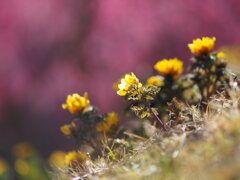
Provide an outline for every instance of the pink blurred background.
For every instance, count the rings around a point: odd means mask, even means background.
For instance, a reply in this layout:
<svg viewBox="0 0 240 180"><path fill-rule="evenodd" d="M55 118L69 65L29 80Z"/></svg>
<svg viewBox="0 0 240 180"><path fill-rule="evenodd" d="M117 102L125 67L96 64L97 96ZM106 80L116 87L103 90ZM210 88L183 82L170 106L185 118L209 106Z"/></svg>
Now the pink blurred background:
<svg viewBox="0 0 240 180"><path fill-rule="evenodd" d="M9 150L17 141L29 141L44 155L55 149L63 149L68 150L73 149L73 144L60 133L59 127L68 121L71 116L68 112L61 109L61 105L65 100L67 94L76 92L82 94L87 90L92 103L100 108L102 112L116 111L121 113L122 98L117 96L112 89L112 85L119 77L128 72L134 72L143 80L149 75L155 73L152 69L153 64L158 60L165 58L180 57L187 65L190 53L186 45L195 38L205 36L217 36L216 46L236 44L240 42L239 32L240 28L240 0L234 0L144 0L104 0L100 1L82 0L0 0L0 135L0 153L4 156L9 156Z"/></svg>

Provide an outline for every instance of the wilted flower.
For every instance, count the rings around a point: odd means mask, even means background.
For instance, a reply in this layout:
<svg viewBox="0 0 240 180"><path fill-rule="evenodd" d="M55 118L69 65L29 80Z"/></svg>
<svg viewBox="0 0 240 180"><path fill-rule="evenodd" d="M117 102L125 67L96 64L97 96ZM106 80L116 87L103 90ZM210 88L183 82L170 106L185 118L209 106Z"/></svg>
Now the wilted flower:
<svg viewBox="0 0 240 180"><path fill-rule="evenodd" d="M211 38L207 37L203 37L202 39L198 39L200 38L193 40L193 42L189 44L188 45L188 46L190 50L193 54L198 55L209 54L213 50L216 38L214 37Z"/></svg>
<svg viewBox="0 0 240 180"><path fill-rule="evenodd" d="M66 104L62 104L62 108L64 109L68 109L70 113L74 114L79 113L86 112L90 110L91 108L90 104L90 100L88 98L88 94L86 93L84 93L84 96L80 96L79 94L75 93L71 95L68 95L66 100Z"/></svg>
<svg viewBox="0 0 240 180"><path fill-rule="evenodd" d="M139 81L139 80L135 75L134 73L130 73L132 74L127 74L124 76L125 77L121 79L121 83L118 85L119 91L118 89L117 94L121 96L125 96L128 92L134 88L138 88L143 86L142 85Z"/></svg>
<svg viewBox="0 0 240 180"><path fill-rule="evenodd" d="M160 74L165 75L170 75L175 79L177 79L178 78L181 73L182 75L183 69L183 62L181 61L177 58L172 58L174 59L164 59L160 61L159 61L154 65L154 69L156 69Z"/></svg>
<svg viewBox="0 0 240 180"><path fill-rule="evenodd" d="M61 132L66 135L68 136L72 135L73 131L73 130L76 126L77 125L73 122L69 125L64 125L60 127Z"/></svg>
<svg viewBox="0 0 240 180"><path fill-rule="evenodd" d="M56 166L54 167L63 168L66 166L65 161L65 159L66 153L62 151L55 151L53 152L52 152L50 156L48 161L49 161L50 164Z"/></svg>
<svg viewBox="0 0 240 180"><path fill-rule="evenodd" d="M104 121L97 124L96 129L99 132L108 132L112 130L110 129L114 126L116 126L119 120L118 119L118 115L116 113L112 112L113 113L108 113L108 114L104 120Z"/></svg>
<svg viewBox="0 0 240 180"><path fill-rule="evenodd" d="M86 154L79 151L75 152L77 151L71 151L73 152L69 152L65 157L65 161L66 165L68 165L70 167L75 166L79 164L81 164L85 162L87 157Z"/></svg>
<svg viewBox="0 0 240 180"><path fill-rule="evenodd" d="M147 85L160 86L162 86L164 83L161 77L159 76L152 76L148 78L147 81Z"/></svg>

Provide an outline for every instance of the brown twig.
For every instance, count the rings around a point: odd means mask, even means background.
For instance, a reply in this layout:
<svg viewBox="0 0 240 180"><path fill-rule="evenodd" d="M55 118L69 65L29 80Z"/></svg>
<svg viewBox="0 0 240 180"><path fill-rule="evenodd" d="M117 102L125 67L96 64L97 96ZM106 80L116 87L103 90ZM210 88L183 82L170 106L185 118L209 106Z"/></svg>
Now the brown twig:
<svg viewBox="0 0 240 180"><path fill-rule="evenodd" d="M151 114L154 116L157 121L158 123L159 121L160 126L163 130L167 132L168 131L165 126L163 122L152 109L149 102L147 102L148 107Z"/></svg>

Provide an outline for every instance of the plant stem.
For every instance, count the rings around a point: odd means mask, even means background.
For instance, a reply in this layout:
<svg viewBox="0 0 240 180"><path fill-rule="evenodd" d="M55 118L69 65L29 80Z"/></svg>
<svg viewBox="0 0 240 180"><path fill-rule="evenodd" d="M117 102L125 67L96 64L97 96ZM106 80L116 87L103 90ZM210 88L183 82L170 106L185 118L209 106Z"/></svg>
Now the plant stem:
<svg viewBox="0 0 240 180"><path fill-rule="evenodd" d="M147 102L148 107L150 112L155 118L159 123L161 127L164 131L168 131L165 126L161 119L156 115L158 114L155 114L155 113L152 109L149 102Z"/></svg>

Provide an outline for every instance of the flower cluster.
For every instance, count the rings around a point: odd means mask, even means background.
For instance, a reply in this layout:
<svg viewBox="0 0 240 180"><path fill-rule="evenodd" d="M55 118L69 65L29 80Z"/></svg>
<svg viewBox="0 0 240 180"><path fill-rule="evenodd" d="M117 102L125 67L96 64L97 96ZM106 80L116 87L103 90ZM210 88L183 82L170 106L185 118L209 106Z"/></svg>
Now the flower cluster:
<svg viewBox="0 0 240 180"><path fill-rule="evenodd" d="M195 39L192 43L188 44L189 49L195 55L192 59L193 62L190 67L192 72L183 76L181 76L183 72L183 62L177 58L159 60L154 66L154 69L160 74L156 76L152 76L147 79L146 85L142 85L137 77L133 73L125 75L118 84L117 94L121 96L125 96L130 110L134 111L137 116L141 118L148 118L155 117L156 121L163 125L159 126L164 128L164 123L159 119L158 115L164 119L168 114L167 107L168 109L168 104L174 97L178 100L187 102L189 104L197 103L200 101L205 101L212 95L228 84L228 77L226 73L226 63L224 59L224 52L213 52L216 38L203 37L202 39ZM201 98L199 101L199 94Z"/></svg>
<svg viewBox="0 0 240 180"><path fill-rule="evenodd" d="M99 141L99 137L104 133L109 135L113 130L118 128L118 116L115 112L104 114L98 114L96 108L90 104L90 100L88 98L88 94L84 92L84 96L80 96L80 95L75 93L67 96L66 103L62 105L62 109L68 109L70 113L76 115L71 122L60 127L60 131L66 136L74 139L79 146L85 145L89 145L94 149L96 153L100 153L101 142Z"/></svg>
<svg viewBox="0 0 240 180"><path fill-rule="evenodd" d="M124 96L132 90L142 87L142 85L139 81L137 77L136 77L134 73L130 73L132 74L127 74L121 79L121 83L118 84L118 89L117 94L121 96Z"/></svg>
<svg viewBox="0 0 240 180"><path fill-rule="evenodd" d="M183 117L188 117L189 120L193 119L189 108L185 104L193 105L200 104L201 109L205 109L203 101L209 101L209 97L220 91L225 87L229 85L229 77L226 70L226 64L225 57L223 52L213 52L216 38L203 37L202 39L195 39L188 46L193 55L189 73L183 75L183 62L177 58L167 59L163 59L155 63L153 68L159 73L148 78L145 84L142 84L134 73L126 74L113 85L116 92L119 96L123 96L127 102L127 110L135 113L135 115L141 119L146 119L163 131L168 132L170 128L184 121ZM87 145L92 147L97 156L101 153L102 148L107 146L102 146L103 138L109 138L104 142L114 141L113 134L119 132L119 124L118 115L114 112L102 114L98 114L96 108L90 104L87 93L82 96L75 93L67 96L66 103L62 105L62 109L67 109L71 114L75 115L70 123L62 126L60 129L62 133L68 137L74 138L79 146ZM86 164L88 157L85 153L78 151L73 151L65 155L65 165L72 168ZM108 157L114 160L116 156L109 149ZM60 153L51 158L56 159L64 154Z"/></svg>
<svg viewBox="0 0 240 180"><path fill-rule="evenodd" d="M129 101L131 110L141 119L147 117L149 118L156 117L158 118L159 127L160 126L165 129L163 122L157 117L157 113L154 108L151 107L151 105L150 101L152 101L158 92L159 92L160 88L152 84L149 84L154 82L158 84L162 84L159 80L158 82L158 77L153 77L148 81L151 82L143 86L139 81L139 79L134 75L136 74L130 73L132 74L127 74L121 79L119 84L118 85L119 90L117 90L117 94L121 96L125 96L128 101Z"/></svg>
<svg viewBox="0 0 240 180"><path fill-rule="evenodd" d="M181 82L178 81L179 78L183 71L183 62L176 58L171 59L164 59L158 62L154 65L154 69L156 69L160 75L152 76L148 78L146 84L144 85L141 84L138 79L133 73L125 75L121 80L118 86L117 93L120 97L123 93L130 104L130 109L140 118L148 118L152 119L154 117L156 122L161 128L165 128L164 124L157 115L163 116L163 114L166 114L167 102L171 101L172 98L177 94L179 98L182 98L182 92L184 89Z"/></svg>

